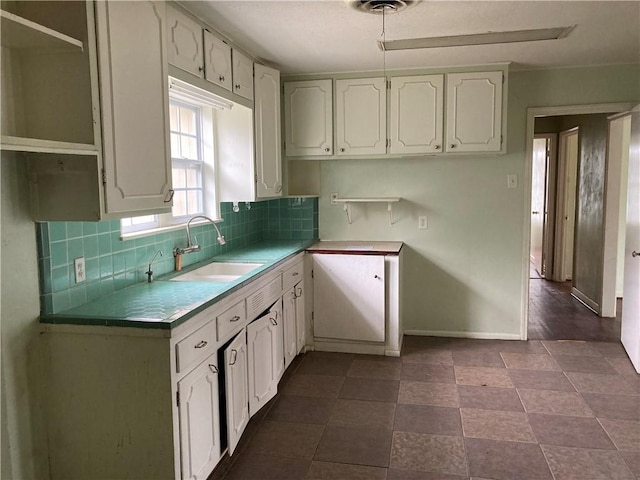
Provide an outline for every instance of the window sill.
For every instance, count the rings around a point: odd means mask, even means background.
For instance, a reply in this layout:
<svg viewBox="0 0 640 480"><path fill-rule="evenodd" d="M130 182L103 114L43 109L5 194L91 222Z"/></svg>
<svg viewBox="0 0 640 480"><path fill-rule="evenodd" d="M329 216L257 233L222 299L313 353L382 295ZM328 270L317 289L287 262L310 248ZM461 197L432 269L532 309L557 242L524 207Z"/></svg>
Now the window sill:
<svg viewBox="0 0 640 480"><path fill-rule="evenodd" d="M121 233L120 238L123 241L127 241L147 237L153 235L181 230L186 230L186 222L181 224L171 225L159 227L156 228L126 233ZM192 222L191 227L209 224L209 222L205 220L200 220ZM214 218L214 223L220 223L224 220Z"/></svg>

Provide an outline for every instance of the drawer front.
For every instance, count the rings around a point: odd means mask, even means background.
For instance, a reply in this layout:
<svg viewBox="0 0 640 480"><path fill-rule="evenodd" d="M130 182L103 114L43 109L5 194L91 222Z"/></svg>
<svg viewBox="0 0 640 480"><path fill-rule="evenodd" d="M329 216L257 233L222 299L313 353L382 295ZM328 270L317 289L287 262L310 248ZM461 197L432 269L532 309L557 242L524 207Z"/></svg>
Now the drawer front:
<svg viewBox="0 0 640 480"><path fill-rule="evenodd" d="M303 262L300 262L295 265L287 270L283 274L283 289L288 290L299 282L303 279Z"/></svg>
<svg viewBox="0 0 640 480"><path fill-rule="evenodd" d="M231 335L233 332L238 331L246 324L246 319L247 319L244 301L241 301L217 317L218 341L221 341Z"/></svg>
<svg viewBox="0 0 640 480"><path fill-rule="evenodd" d="M216 322L211 321L176 344L176 366L177 372L183 371L188 367L197 361L203 359L214 351L216 347Z"/></svg>
<svg viewBox="0 0 640 480"><path fill-rule="evenodd" d="M281 294L282 288L282 279L280 275L278 277L247 298L246 300L247 312L247 318L250 322L270 306Z"/></svg>

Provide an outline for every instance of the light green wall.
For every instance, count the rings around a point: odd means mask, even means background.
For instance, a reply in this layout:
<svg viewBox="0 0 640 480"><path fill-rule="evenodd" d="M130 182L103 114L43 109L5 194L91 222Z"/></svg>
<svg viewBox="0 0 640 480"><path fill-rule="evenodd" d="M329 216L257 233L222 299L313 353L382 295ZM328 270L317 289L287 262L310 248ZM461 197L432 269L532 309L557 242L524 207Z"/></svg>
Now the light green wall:
<svg viewBox="0 0 640 480"><path fill-rule="evenodd" d="M38 389L42 383L38 375L43 370L38 320L39 310L35 225L29 216L28 187L24 159L2 151L1 168L1 309L2 376L2 470L2 479L35 479L48 478L48 469L43 409L40 402L42 398ZM11 469L5 468L6 461Z"/></svg>
<svg viewBox="0 0 640 480"><path fill-rule="evenodd" d="M640 68L636 65L518 72L510 72L508 102L507 154L502 156L434 157L366 160L321 161L320 238L334 240L400 240L406 243L403 302L405 330L513 338L520 336L523 268L523 235L528 217L524 217L526 118L527 108L532 107L640 101ZM382 205L354 206L353 223L349 226L341 206L330 206L330 192L337 192L342 196L398 196L404 199L394 210L396 224L389 226L386 210ZM506 188L506 174L518 174L519 188L510 190ZM417 215L428 215L428 230L417 230Z"/></svg>

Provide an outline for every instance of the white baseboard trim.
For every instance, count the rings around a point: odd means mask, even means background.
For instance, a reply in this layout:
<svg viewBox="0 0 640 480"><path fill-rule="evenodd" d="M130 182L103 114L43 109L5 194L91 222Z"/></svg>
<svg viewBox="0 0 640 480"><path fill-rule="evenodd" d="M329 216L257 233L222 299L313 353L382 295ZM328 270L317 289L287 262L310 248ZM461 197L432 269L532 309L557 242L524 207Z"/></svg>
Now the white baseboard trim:
<svg viewBox="0 0 640 480"><path fill-rule="evenodd" d="M571 291L571 295L578 300L595 313L599 315L599 311L600 307L597 302L594 301L575 287L572 287Z"/></svg>
<svg viewBox="0 0 640 480"><path fill-rule="evenodd" d="M445 337L483 339L517 340L521 340L520 334L491 333L489 332L470 332L448 331L413 330L405 330L404 335L426 336Z"/></svg>
<svg viewBox="0 0 640 480"><path fill-rule="evenodd" d="M315 351L349 353L363 354L380 355L385 355L385 345L379 345L355 343L334 341L328 341L315 339Z"/></svg>

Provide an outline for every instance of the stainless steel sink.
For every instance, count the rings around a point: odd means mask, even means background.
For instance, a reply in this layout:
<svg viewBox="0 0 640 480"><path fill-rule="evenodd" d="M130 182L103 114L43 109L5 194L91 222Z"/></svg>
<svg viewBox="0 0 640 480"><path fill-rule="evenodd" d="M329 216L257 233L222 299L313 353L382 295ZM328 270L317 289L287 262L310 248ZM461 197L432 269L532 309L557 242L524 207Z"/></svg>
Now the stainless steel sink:
<svg viewBox="0 0 640 480"><path fill-rule="evenodd" d="M204 266L177 276L171 279L173 281L190 281L211 282L226 283L231 282L248 273L262 266L263 263L214 262Z"/></svg>

